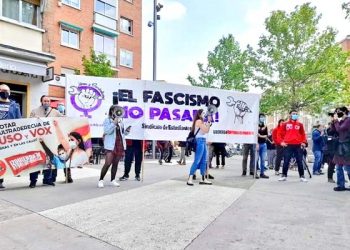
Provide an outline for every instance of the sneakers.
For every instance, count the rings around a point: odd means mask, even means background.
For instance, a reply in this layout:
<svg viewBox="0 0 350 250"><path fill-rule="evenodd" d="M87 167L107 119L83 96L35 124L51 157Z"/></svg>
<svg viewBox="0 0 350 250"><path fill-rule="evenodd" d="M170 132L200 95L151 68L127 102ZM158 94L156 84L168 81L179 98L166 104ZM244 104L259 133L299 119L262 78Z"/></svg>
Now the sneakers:
<svg viewBox="0 0 350 250"><path fill-rule="evenodd" d="M215 178L211 175L209 174L205 176L207 177L205 178L209 179L213 179Z"/></svg>
<svg viewBox="0 0 350 250"><path fill-rule="evenodd" d="M30 182L29 188L35 188L36 186L36 182Z"/></svg>
<svg viewBox="0 0 350 250"><path fill-rule="evenodd" d="M137 181L141 181L141 180L139 176L136 176L135 179Z"/></svg>
<svg viewBox="0 0 350 250"><path fill-rule="evenodd" d="M280 175L279 171L275 171L275 175L278 176Z"/></svg>
<svg viewBox="0 0 350 250"><path fill-rule="evenodd" d="M5 187L2 182L1 184L0 182L0 189L4 189Z"/></svg>
<svg viewBox="0 0 350 250"><path fill-rule="evenodd" d="M128 179L128 177L124 176L123 176L118 179L121 181L127 181Z"/></svg>
<svg viewBox="0 0 350 250"><path fill-rule="evenodd" d="M162 160L159 160L159 164L162 165L163 161L162 163Z"/></svg>
<svg viewBox="0 0 350 250"><path fill-rule="evenodd" d="M104 183L103 180L100 180L98 183L98 188L103 188L104 187Z"/></svg>
<svg viewBox="0 0 350 250"><path fill-rule="evenodd" d="M55 186L55 183L54 183L50 181L43 181L43 185L46 185Z"/></svg>
<svg viewBox="0 0 350 250"><path fill-rule="evenodd" d="M268 176L264 174L260 175L260 178L267 179L269 179L269 176Z"/></svg>
<svg viewBox="0 0 350 250"><path fill-rule="evenodd" d="M181 165L182 165L181 161L177 161L178 164Z"/></svg>
<svg viewBox="0 0 350 250"><path fill-rule="evenodd" d="M120 184L116 182L118 181L114 180L112 182L111 180L111 185L115 187L120 187Z"/></svg>
<svg viewBox="0 0 350 250"><path fill-rule="evenodd" d="M194 173L193 178L193 180L196 180L196 175Z"/></svg>
<svg viewBox="0 0 350 250"><path fill-rule="evenodd" d="M303 176L301 177L300 178L300 182L308 182L308 180Z"/></svg>
<svg viewBox="0 0 350 250"><path fill-rule="evenodd" d="M278 181L286 181L287 179L287 177L283 176L279 178Z"/></svg>
<svg viewBox="0 0 350 250"><path fill-rule="evenodd" d="M221 169L224 169L225 166L223 165L222 164Z"/></svg>
<svg viewBox="0 0 350 250"><path fill-rule="evenodd" d="M345 191L348 189L344 187L336 187L332 190L337 191Z"/></svg>
<svg viewBox="0 0 350 250"><path fill-rule="evenodd" d="M247 172L243 170L242 175L242 176L246 176Z"/></svg>
<svg viewBox="0 0 350 250"><path fill-rule="evenodd" d="M208 181L210 180L205 179L201 181L200 180L199 184L206 185L212 185L212 182Z"/></svg>

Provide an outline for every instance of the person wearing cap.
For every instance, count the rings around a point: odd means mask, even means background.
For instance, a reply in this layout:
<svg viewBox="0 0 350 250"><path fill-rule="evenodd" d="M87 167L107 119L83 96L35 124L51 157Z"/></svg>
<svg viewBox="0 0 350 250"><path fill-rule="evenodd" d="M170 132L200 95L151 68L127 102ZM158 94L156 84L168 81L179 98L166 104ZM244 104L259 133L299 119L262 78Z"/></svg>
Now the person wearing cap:
<svg viewBox="0 0 350 250"><path fill-rule="evenodd" d="M20 106L14 101L9 99L11 92L9 86L5 84L1 84L0 87L0 120L18 119L22 118L20 110ZM0 180L0 188L5 188L3 184L4 179L2 177Z"/></svg>

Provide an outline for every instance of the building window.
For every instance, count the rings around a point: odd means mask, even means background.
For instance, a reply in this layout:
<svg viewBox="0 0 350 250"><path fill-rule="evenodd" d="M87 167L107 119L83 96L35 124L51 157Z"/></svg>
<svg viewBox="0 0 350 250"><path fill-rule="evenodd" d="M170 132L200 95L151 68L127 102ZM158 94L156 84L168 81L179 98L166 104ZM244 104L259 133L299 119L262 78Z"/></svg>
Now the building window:
<svg viewBox="0 0 350 250"><path fill-rule="evenodd" d="M133 68L133 52L127 50L121 49L120 52L120 65L123 66L131 68Z"/></svg>
<svg viewBox="0 0 350 250"><path fill-rule="evenodd" d="M112 67L116 67L116 39L112 37L106 36L98 33L94 33L94 49L97 54L106 54L107 58L110 60L111 64Z"/></svg>
<svg viewBox="0 0 350 250"><path fill-rule="evenodd" d="M67 27L62 26L61 31L61 43L62 45L74 48L79 49L79 35L80 35L79 31L74 30L66 28Z"/></svg>
<svg viewBox="0 0 350 250"><path fill-rule="evenodd" d="M62 0L62 2L66 5L68 5L72 7L80 9L80 0Z"/></svg>
<svg viewBox="0 0 350 250"><path fill-rule="evenodd" d="M95 3L95 11L103 15L110 17L114 19L116 19L116 1L114 0L96 0Z"/></svg>
<svg viewBox="0 0 350 250"><path fill-rule="evenodd" d="M75 75L76 73L77 72L73 69L67 68L62 67L61 70L61 75Z"/></svg>
<svg viewBox="0 0 350 250"><path fill-rule="evenodd" d="M120 28L121 32L122 32L132 35L133 31L133 21L123 17L121 17L120 20Z"/></svg>
<svg viewBox="0 0 350 250"><path fill-rule="evenodd" d="M38 26L38 21L39 9L40 1L38 0L2 0L2 16L18 21L24 23L36 26Z"/></svg>

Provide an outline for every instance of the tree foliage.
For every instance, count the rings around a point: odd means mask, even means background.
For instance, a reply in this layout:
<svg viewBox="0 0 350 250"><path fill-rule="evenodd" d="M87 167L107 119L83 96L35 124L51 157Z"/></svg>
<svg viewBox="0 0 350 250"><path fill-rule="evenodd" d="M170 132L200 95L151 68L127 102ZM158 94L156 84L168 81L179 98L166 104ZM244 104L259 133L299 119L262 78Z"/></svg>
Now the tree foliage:
<svg viewBox="0 0 350 250"><path fill-rule="evenodd" d="M258 50L252 53L252 57L255 61L256 68L254 73L255 83L264 90L262 101L262 111L269 113L276 111L285 111L289 109L303 110L316 113L320 112L323 106L340 101L339 97L349 87L347 77L347 72L348 66L347 60L348 54L342 51L340 47L335 41L336 31L328 26L324 31L319 31L317 27L321 16L316 13L316 9L308 4L304 4L296 7L290 14L280 10L272 12L271 16L266 19L265 24L267 33L260 37L259 46Z"/></svg>
<svg viewBox="0 0 350 250"><path fill-rule="evenodd" d="M342 8L345 12L345 17L346 19L350 19L350 2L345 2L342 4Z"/></svg>
<svg viewBox="0 0 350 250"><path fill-rule="evenodd" d="M248 47L246 51L241 51L239 44L230 33L229 35L219 40L219 44L214 49L214 51L208 53L207 60L207 66L201 63L197 63L200 74L198 81L189 75L186 79L194 86L198 86L211 88L230 89L244 91L248 91L248 82L251 76L252 72L249 61L249 55L248 51L252 49Z"/></svg>
<svg viewBox="0 0 350 250"><path fill-rule="evenodd" d="M98 54L98 56L92 48L90 51L90 56L89 60L85 55L82 59L84 70L85 75L90 76L111 77L115 76L115 72L111 67L111 63L108 59L106 55L107 54Z"/></svg>

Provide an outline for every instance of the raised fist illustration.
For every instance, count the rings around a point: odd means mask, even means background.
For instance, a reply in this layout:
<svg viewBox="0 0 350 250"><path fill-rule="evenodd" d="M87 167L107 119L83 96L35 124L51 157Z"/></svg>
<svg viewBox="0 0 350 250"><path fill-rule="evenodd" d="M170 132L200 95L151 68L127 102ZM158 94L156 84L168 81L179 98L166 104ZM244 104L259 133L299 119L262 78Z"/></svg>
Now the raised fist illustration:
<svg viewBox="0 0 350 250"><path fill-rule="evenodd" d="M244 117L247 112L251 112L248 106L245 102L238 100L233 107L234 109L235 115L239 117Z"/></svg>
<svg viewBox="0 0 350 250"><path fill-rule="evenodd" d="M81 103L84 108L91 108L95 102L97 98L95 91L88 89L83 89L78 95L78 99L80 103Z"/></svg>

